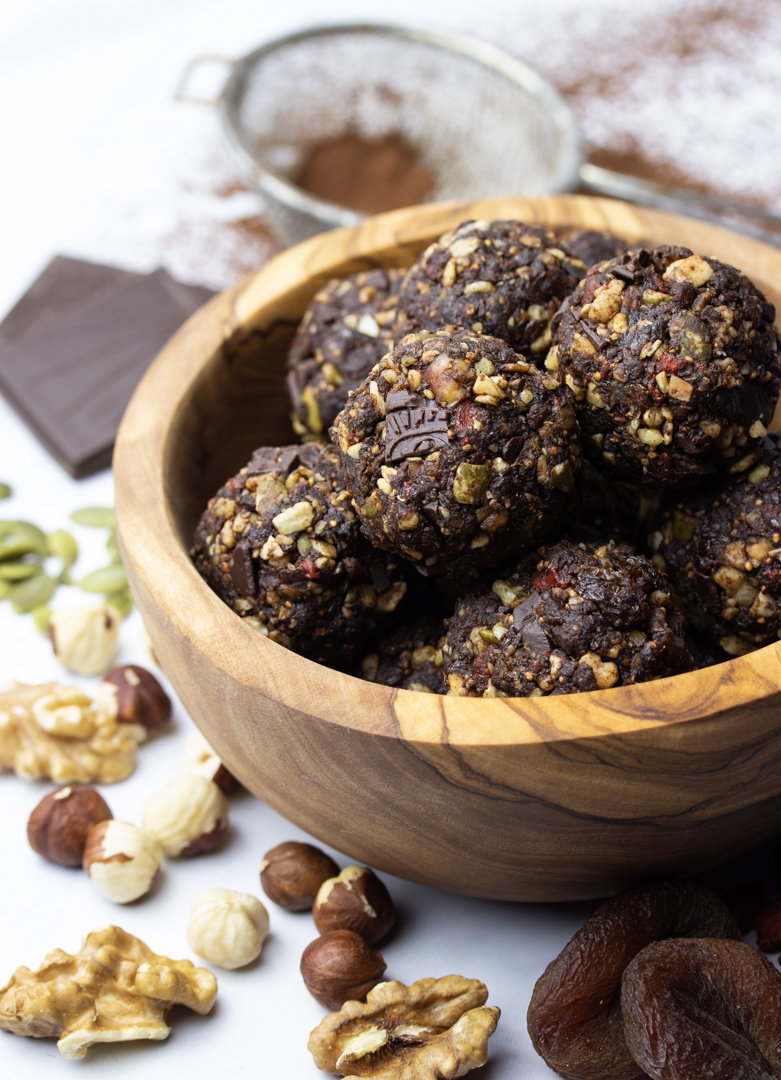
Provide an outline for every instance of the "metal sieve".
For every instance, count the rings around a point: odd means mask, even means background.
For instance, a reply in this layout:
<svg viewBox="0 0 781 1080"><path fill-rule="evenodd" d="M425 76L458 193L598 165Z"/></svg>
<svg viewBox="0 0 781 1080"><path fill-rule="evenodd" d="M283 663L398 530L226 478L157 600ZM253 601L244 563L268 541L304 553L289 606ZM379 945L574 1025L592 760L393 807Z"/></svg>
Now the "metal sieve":
<svg viewBox="0 0 781 1080"><path fill-rule="evenodd" d="M366 215L312 196L292 182L313 146L351 132L374 142L397 133L411 146L436 183L429 200L557 193L579 187L731 225L745 232L781 243L766 228L781 227L781 219L693 193L673 190L583 162L583 146L576 119L555 89L526 64L493 45L452 32L375 24L351 24L314 28L272 41L234 62L214 55L195 58L186 68L175 96L181 100L217 106L230 155L241 175L262 195L271 221L285 243L292 244L329 228L359 223ZM196 67L217 61L231 69L218 97L210 99L195 97L187 89Z"/></svg>

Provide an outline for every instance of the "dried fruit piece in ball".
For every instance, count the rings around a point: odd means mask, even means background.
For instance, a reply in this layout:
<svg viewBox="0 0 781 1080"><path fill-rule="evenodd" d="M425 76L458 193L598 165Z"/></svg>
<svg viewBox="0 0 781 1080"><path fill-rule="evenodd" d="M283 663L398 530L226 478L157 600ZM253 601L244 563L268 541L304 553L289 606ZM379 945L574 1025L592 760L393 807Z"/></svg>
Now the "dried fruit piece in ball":
<svg viewBox="0 0 781 1080"><path fill-rule="evenodd" d="M500 338L527 357L541 360L551 342L550 320L565 297L572 292L586 268L549 230L517 221L466 221L428 247L406 275L400 290L394 336L396 343L406 334L439 329L449 325Z"/></svg>
<svg viewBox="0 0 781 1080"><path fill-rule="evenodd" d="M294 841L289 841L276 846L264 855L260 870L261 884L267 897L288 911L298 912L311 910L320 887L328 879L336 876L339 871L337 864L324 852L310 844Z"/></svg>
<svg viewBox="0 0 781 1080"><path fill-rule="evenodd" d="M106 714L114 716L118 723L126 725L138 742L143 742L150 736L163 730L169 725L172 715L172 707L170 699L154 675L138 665L122 665L112 669L104 676L97 698L97 708Z"/></svg>
<svg viewBox="0 0 781 1080"><path fill-rule="evenodd" d="M781 975L769 961L749 945L733 940L662 940L646 946L627 967L622 978L621 1001L626 1041L639 1067L654 1080L684 1080L707 1077L711 1080L773 1080L781 1074Z"/></svg>
<svg viewBox="0 0 781 1080"><path fill-rule="evenodd" d="M354 1000L345 1004L339 1012L327 1016L311 1033L308 1046L317 1067L326 1072L354 1076L372 1076L387 1080L453 1078L462 1076L486 1063L488 1040L495 1031L500 1015L499 1008L486 1006L488 991L483 983L453 974L440 979L424 978L407 987L396 981L386 982L370 991L365 1006Z"/></svg>
<svg viewBox="0 0 781 1080"><path fill-rule="evenodd" d="M265 938L269 930L269 917L264 905L252 895L220 888L203 891L193 900L186 933L188 943L195 953L204 959L227 970L233 970L246 966L260 955Z"/></svg>
<svg viewBox="0 0 781 1080"><path fill-rule="evenodd" d="M405 272L401 270L377 268L330 281L315 295L304 316L289 350L287 362L287 384L293 408L293 423L296 434L324 436L347 400L348 392L358 386L376 363L392 346L392 328L396 315L397 291Z"/></svg>
<svg viewBox="0 0 781 1080"><path fill-rule="evenodd" d="M694 664L684 642L682 617L674 608L669 582L652 562L625 545L561 543L531 552L487 589L472 592L460 601L450 621L442 654L450 692L462 696L531 696L583 692L648 681L691 670Z"/></svg>
<svg viewBox="0 0 781 1080"><path fill-rule="evenodd" d="M423 615L413 622L404 625L391 635L380 641L373 652L364 657L361 666L361 678L390 687L443 695L447 689L444 674L442 649L445 638L444 620L435 616Z"/></svg>
<svg viewBox="0 0 781 1080"><path fill-rule="evenodd" d="M425 574L460 574L475 566L492 566L511 555L527 550L562 523L573 503L580 458L578 434L570 392L551 376L543 375L496 338L451 329L407 337L380 362L337 418L332 434L340 453L363 531L375 547L401 554Z"/></svg>
<svg viewBox="0 0 781 1080"><path fill-rule="evenodd" d="M361 533L338 453L328 444L310 443L302 446L257 449L250 462L212 498L197 528L192 553L197 569L217 594L255 629L270 639L319 661L337 660L345 664L364 650L366 635L397 609L408 589L400 559L373 550Z"/></svg>
<svg viewBox="0 0 781 1080"><path fill-rule="evenodd" d="M306 987L319 1003L329 1009L338 1009L347 1001L363 1001L370 990L381 981L386 965L383 956L376 951L358 934L349 930L334 930L323 935L309 944L302 955L300 969Z"/></svg>
<svg viewBox="0 0 781 1080"><path fill-rule="evenodd" d="M154 836L130 823L108 820L95 825L88 831L83 858L83 868L100 892L108 899L116 903L129 903L146 894L151 888L164 862L165 857L163 849Z"/></svg>
<svg viewBox="0 0 781 1080"><path fill-rule="evenodd" d="M682 882L661 882L630 888L603 903L548 967L535 985L527 1016L528 1031L537 1052L553 1070L570 1080L642 1080L643 1075L625 1043L621 1005L621 978L628 964L648 943L669 938L708 937L742 941L741 935L727 907L715 894L702 887Z"/></svg>
<svg viewBox="0 0 781 1080"><path fill-rule="evenodd" d="M321 934L336 930L350 930L360 934L369 944L375 944L387 935L395 924L396 916L394 904L386 887L373 871L365 867L348 866L337 875L324 882L318 892L313 909L314 922Z"/></svg>
<svg viewBox="0 0 781 1080"><path fill-rule="evenodd" d="M664 246L650 251L642 249L592 268L556 318L555 343L544 362L547 369L562 373L575 394L585 453L605 474L632 482L678 488L706 475L739 473L755 464L778 397L781 378L774 307L742 272L714 258L693 254L689 249Z"/></svg>
<svg viewBox="0 0 781 1080"><path fill-rule="evenodd" d="M713 482L690 492L682 492L669 496L648 539L655 558L673 581L691 625L732 656L738 656L777 639L781 628L781 444L776 438L766 440L763 460L748 473L730 482Z"/></svg>
<svg viewBox="0 0 781 1080"><path fill-rule="evenodd" d="M214 782L203 777L187 774L171 782L147 800L143 808L142 819L144 829L158 840L167 856L187 857L210 851L220 843L228 826L228 805L224 793Z"/></svg>
<svg viewBox="0 0 781 1080"><path fill-rule="evenodd" d="M113 817L108 805L99 793L92 787L67 786L50 793L35 807L28 820L27 831L28 841L33 850L51 862L64 866L78 867L82 865L87 836L92 826Z"/></svg>

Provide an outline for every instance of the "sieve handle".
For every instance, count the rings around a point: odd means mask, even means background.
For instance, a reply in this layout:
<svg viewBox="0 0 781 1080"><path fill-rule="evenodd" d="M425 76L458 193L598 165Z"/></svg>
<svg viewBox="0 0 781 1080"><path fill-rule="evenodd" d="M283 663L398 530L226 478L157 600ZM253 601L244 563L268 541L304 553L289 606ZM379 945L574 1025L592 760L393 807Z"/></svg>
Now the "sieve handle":
<svg viewBox="0 0 781 1080"><path fill-rule="evenodd" d="M696 218L731 228L748 236L781 246L781 217L750 206L736 204L714 197L664 185L590 164L584 162L579 171L581 185L592 191L668 211L686 214Z"/></svg>
<svg viewBox="0 0 781 1080"><path fill-rule="evenodd" d="M192 73L204 64L219 64L231 69L236 65L235 60L214 54L202 54L190 60L184 69L174 92L174 100L194 104L212 107L216 106L222 93L223 85L217 95L211 98L204 97L188 93L187 89Z"/></svg>

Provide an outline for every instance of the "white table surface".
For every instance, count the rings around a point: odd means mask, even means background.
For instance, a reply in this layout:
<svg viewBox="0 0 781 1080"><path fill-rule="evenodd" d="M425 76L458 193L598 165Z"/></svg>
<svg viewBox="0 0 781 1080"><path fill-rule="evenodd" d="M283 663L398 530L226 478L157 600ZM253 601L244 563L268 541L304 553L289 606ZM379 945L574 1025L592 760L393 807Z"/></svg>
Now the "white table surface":
<svg viewBox="0 0 781 1080"><path fill-rule="evenodd" d="M171 104L171 90L186 60L202 51L240 54L266 38L322 17L320 4L193 0L31 1L0 8L0 251L0 317L55 252L73 253L146 271L162 261L181 271L182 251L169 241L177 222L225 212L199 185L199 177L222 170L213 115ZM83 874L49 865L27 847L26 818L51 784L26 783L8 774L0 776L0 985L20 963L35 968L55 946L75 952L84 933L114 921L164 955L193 958L184 936L189 903L200 890L220 886L260 895L258 868L264 852L281 841L307 837L264 804L245 793L231 799L231 831L219 852L190 860L170 860L150 896L123 908L102 899ZM31 1078L89 1072L158 1080L172 1076L281 1076L305 1080L318 1074L305 1047L309 1031L324 1014L302 985L298 969L302 949L317 935L310 916L288 914L269 902L271 933L260 959L242 972L217 972L220 988L216 1007L207 1019L178 1009L168 1042L96 1047L82 1062L65 1062L51 1040L20 1039L0 1032L0 1076ZM400 929L384 951L390 977L406 981L452 973L483 979L503 1013L482 1078L542 1080L553 1075L536 1055L525 1031L525 1013L535 980L595 905L518 905L466 899L384 876L399 910ZM76 574L104 565L104 532L69 525L68 514L81 506L113 503L110 471L76 483L64 473L0 397L0 480L12 483L14 496L0 503L0 518L28 518L48 530L70 527L83 549ZM174 731L139 749L137 771L125 782L102 790L116 818L139 823L144 799L178 774L183 743L193 723L176 702ZM64 673L28 617L14 615L7 604L0 604L0 685L11 679L35 683L57 678L95 691L99 682ZM466 27L476 11L473 4L401 0L371 5L341 1L328 6L329 19L372 15ZM533 11L534 3L486 2L479 6L486 37L501 38L502 19ZM149 665L136 611L122 626L118 661ZM85 594L61 588L54 606L84 602ZM255 212L254 196L240 196L231 213ZM752 861L761 870L769 849ZM345 866L350 854L332 853Z"/></svg>

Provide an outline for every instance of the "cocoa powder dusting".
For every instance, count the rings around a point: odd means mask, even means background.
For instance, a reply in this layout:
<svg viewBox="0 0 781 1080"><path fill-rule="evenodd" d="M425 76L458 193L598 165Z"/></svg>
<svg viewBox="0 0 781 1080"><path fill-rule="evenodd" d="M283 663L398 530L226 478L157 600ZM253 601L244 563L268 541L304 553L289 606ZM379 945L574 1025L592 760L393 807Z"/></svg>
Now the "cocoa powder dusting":
<svg viewBox="0 0 781 1080"><path fill-rule="evenodd" d="M298 186L319 198L369 214L387 211L418 203L434 190L433 176L419 163L415 150L398 135L392 134L375 143L354 134L347 134L339 138L314 145L295 180Z"/></svg>

